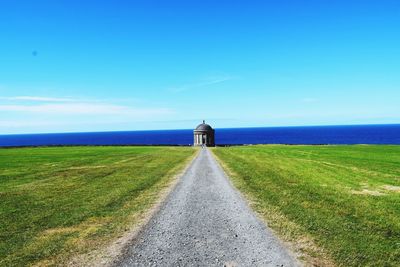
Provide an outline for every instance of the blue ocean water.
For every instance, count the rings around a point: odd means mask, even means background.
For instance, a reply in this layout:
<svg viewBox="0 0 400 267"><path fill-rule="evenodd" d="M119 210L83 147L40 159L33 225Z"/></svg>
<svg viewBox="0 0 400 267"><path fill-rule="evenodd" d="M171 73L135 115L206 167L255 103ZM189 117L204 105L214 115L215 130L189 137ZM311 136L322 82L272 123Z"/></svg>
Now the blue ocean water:
<svg viewBox="0 0 400 267"><path fill-rule="evenodd" d="M216 145L255 144L400 144L400 124L393 124L391 125L364 125L342 126L318 126L296 127L276 127L215 129ZM0 135L0 146L32 146L55 145L193 145L193 130L189 129L187 130L173 130L139 131L105 132L73 133L37 134L6 135Z"/></svg>

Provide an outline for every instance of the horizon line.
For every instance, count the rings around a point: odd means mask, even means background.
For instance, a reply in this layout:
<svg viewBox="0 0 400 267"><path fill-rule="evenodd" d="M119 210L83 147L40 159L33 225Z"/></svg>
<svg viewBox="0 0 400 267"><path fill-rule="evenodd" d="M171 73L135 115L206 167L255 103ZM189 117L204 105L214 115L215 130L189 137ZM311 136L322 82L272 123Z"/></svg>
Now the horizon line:
<svg viewBox="0 0 400 267"><path fill-rule="evenodd" d="M0 136L24 135L40 135L63 134L74 134L97 133L106 133L129 132L144 132L165 131L169 131L190 130L194 130L195 126L194 128L187 128L165 129L150 129L128 130L121 130L87 131L78 132L76 131L56 132L22 133L16 133L0 134ZM354 126L400 126L400 122L398 123L382 123L360 124L345 124L313 125L297 125L275 126L258 126L238 127L234 127L212 128L216 130L233 129L245 129L268 128L289 128L312 127L331 127Z"/></svg>

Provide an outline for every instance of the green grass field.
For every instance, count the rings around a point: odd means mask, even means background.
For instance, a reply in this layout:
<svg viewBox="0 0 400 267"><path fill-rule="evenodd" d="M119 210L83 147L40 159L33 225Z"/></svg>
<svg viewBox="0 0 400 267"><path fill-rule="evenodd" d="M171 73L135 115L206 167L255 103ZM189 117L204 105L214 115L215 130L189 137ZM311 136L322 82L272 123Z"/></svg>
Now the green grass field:
<svg viewBox="0 0 400 267"><path fill-rule="evenodd" d="M294 244L303 242L307 236L322 250L303 249L305 254L317 254L310 256L322 257L326 256L340 266L400 266L400 146L298 146L268 145L266 146L253 146L218 148L212 150L223 164L226 170L231 176L235 185L251 200L253 206L266 220L271 227L283 238L290 241Z"/></svg>
<svg viewBox="0 0 400 267"><path fill-rule="evenodd" d="M124 231L138 221L141 214L152 206L158 198L161 190L170 184L175 174L182 170L196 150L192 148L154 147L55 147L51 148L34 148L0 149L0 266L50 265L64 263L71 257L102 245Z"/></svg>

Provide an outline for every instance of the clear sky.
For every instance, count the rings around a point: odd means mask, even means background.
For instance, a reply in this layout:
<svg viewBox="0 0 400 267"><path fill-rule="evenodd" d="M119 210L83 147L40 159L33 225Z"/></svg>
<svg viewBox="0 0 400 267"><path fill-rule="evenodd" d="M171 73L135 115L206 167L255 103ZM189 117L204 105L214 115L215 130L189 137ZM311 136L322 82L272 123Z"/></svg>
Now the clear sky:
<svg viewBox="0 0 400 267"><path fill-rule="evenodd" d="M64 132L194 128L203 118L217 128L230 127L310 125L400 123L400 2L396 0L346 0L326 1L320 0L210 1L204 0L182 1L60 0L36 1L1 0L0 5L0 133Z"/></svg>

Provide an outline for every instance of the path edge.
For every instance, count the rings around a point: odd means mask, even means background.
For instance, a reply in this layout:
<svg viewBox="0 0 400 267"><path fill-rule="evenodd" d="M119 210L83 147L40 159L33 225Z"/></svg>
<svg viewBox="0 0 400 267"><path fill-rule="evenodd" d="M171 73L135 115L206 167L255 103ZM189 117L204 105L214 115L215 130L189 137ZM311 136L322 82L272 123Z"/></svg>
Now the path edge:
<svg viewBox="0 0 400 267"><path fill-rule="evenodd" d="M190 157L186 160L187 162L183 168L174 175L164 188L160 191L160 195L153 205L141 215L139 220L131 225L129 230L125 232L118 238L113 240L105 246L77 256L71 259L67 266L79 267L81 266L104 267L111 267L116 265L125 254L130 245L134 243L145 229L149 223L159 212L171 194L175 189L181 180L181 179L187 172L199 155L201 149L197 149L197 151Z"/></svg>
<svg viewBox="0 0 400 267"><path fill-rule="evenodd" d="M294 241L284 239L277 231L269 226L269 221L259 212L255 208L256 200L244 191L239 190L235 184L234 180L230 175L235 173L214 153L214 149L210 149L210 153L219 165L226 177L231 186L232 186L255 215L271 232L281 245L286 248L289 254L302 266L317 266L332 267L336 266L333 261L329 256L325 254L323 250L316 245L311 237L307 236L306 240L298 240L300 244ZM322 254L325 259L321 259L304 251L304 245L309 245L316 248L318 254Z"/></svg>

